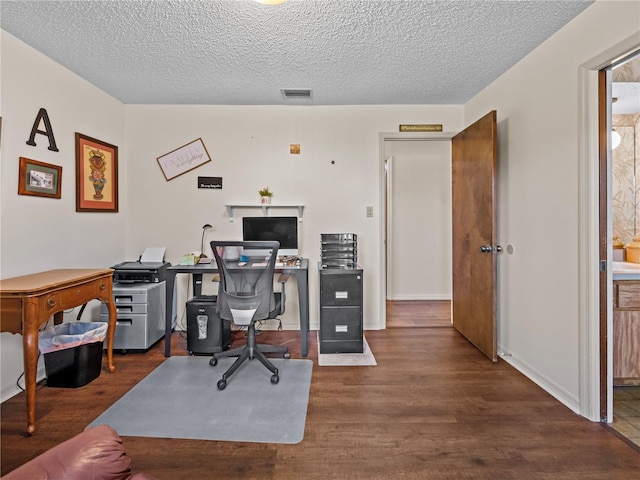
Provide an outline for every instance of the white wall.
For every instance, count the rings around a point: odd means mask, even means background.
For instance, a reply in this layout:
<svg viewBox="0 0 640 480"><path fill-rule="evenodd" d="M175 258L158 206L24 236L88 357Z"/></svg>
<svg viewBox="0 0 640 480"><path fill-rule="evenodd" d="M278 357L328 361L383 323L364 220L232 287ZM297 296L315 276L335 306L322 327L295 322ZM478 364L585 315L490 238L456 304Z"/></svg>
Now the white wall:
<svg viewBox="0 0 640 480"><path fill-rule="evenodd" d="M581 267L578 263L578 181L579 69L580 65L640 30L640 2L598 1L465 105L465 123L471 123L494 108L498 114L499 162L498 201L499 209L498 241L504 247L510 244L515 248L512 255L505 253L499 257L499 349L507 355L507 359L574 410L579 410L579 343L578 286Z"/></svg>
<svg viewBox="0 0 640 480"><path fill-rule="evenodd" d="M259 204L258 189L268 185L274 193L273 204L305 204L303 221L300 225L301 254L310 260L310 306L311 328L317 329L318 305L318 284L317 263L319 259L321 233L357 233L359 261L364 270L364 312L366 329L379 329L382 323L379 298L380 278L379 261L383 252L379 240L381 207L378 138L380 132L397 131L400 123L443 123L446 130L461 129L462 106L345 106L323 107L291 106L127 106L127 171L131 179L127 226L127 255L133 258L147 246L167 246L167 260L176 264L183 254L200 248L202 225L209 223L215 227L207 233L207 239L240 239L241 221L230 222L224 205L228 203ZM199 137L203 139L213 161L170 181L166 181L156 161L157 157ZM296 290L293 286L287 300L287 312L284 317L284 328L298 328ZM196 181L198 176L223 176L223 190L198 190ZM301 155L289 155L289 144L301 144ZM262 214L254 210L238 210L236 216ZM366 206L374 207L374 217L366 218ZM277 211L284 214L296 215L296 211ZM181 309L185 299L181 296L177 302Z"/></svg>
<svg viewBox="0 0 640 480"><path fill-rule="evenodd" d="M124 237L127 188L126 174L120 174L120 213L75 213L75 131L118 146L124 146L124 106L120 103L2 30L1 35L1 103L2 113L1 160L0 277L5 278L59 268L105 268L122 259L125 252ZM17 195L19 157L25 157L62 167L62 199ZM22 341L20 335L1 333L1 391L3 400L16 392L15 383L22 372ZM48 138L44 135L36 135L36 147L27 145L32 126L41 107L47 110L59 152L50 151ZM84 313L83 320L98 319L97 300ZM67 319L77 315L77 310L66 315Z"/></svg>
<svg viewBox="0 0 640 480"><path fill-rule="evenodd" d="M388 168L390 189L388 209L390 213L387 238L387 298L391 300L451 300L452 243L451 222L451 141L412 140L408 141L385 141L385 158L391 157Z"/></svg>

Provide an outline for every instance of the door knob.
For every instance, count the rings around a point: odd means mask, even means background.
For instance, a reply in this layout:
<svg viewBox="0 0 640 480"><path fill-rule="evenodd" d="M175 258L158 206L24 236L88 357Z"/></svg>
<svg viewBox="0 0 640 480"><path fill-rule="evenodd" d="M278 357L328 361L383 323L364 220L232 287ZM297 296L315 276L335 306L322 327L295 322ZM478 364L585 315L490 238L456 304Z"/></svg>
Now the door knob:
<svg viewBox="0 0 640 480"><path fill-rule="evenodd" d="M495 245L497 246L493 247L490 245L484 245L480 247L480 251L484 253L490 253L494 252L498 253L502 252L503 248L499 245Z"/></svg>

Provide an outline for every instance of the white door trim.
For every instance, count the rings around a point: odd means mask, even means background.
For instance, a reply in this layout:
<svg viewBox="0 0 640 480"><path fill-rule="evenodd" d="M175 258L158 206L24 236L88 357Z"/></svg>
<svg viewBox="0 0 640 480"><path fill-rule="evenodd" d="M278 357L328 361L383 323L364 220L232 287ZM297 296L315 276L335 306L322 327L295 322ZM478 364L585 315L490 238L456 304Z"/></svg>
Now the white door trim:
<svg viewBox="0 0 640 480"><path fill-rule="evenodd" d="M578 257L579 267L578 282L579 340L579 368L580 414L593 421L599 421L600 394L599 390L600 360L599 303L599 208L598 91L598 71L611 65L632 51L640 48L640 33L632 36L608 49L580 66L579 71L578 180L579 203L578 208ZM608 419L612 417L613 406L612 353L612 335L608 334L608 403L607 407ZM609 315L608 332L612 333L611 316Z"/></svg>

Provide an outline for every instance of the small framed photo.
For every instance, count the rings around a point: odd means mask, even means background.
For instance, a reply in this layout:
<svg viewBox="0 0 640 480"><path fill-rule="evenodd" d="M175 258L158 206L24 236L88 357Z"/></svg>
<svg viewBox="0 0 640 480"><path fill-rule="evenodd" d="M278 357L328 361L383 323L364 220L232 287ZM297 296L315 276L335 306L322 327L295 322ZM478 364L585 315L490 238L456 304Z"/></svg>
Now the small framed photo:
<svg viewBox="0 0 640 480"><path fill-rule="evenodd" d="M61 199L61 192L62 167L30 159L24 157L20 157L18 194L54 198Z"/></svg>
<svg viewBox="0 0 640 480"><path fill-rule="evenodd" d="M158 163L167 181L183 174L211 161L209 154L201 138L199 138L191 142L176 149L157 158Z"/></svg>
<svg viewBox="0 0 640 480"><path fill-rule="evenodd" d="M76 212L118 212L118 147L76 132L75 136L76 142Z"/></svg>

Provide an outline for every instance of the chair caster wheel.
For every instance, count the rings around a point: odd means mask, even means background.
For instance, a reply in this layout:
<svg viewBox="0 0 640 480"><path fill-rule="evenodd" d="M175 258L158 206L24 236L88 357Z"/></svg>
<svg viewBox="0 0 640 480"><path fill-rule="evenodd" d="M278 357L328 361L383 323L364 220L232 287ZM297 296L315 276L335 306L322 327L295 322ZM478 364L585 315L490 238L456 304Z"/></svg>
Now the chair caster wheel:
<svg viewBox="0 0 640 480"><path fill-rule="evenodd" d="M212 357L209 362L209 365L215 367L217 365L218 361L216 357Z"/></svg>
<svg viewBox="0 0 640 480"><path fill-rule="evenodd" d="M279 382L279 375L275 374L271 376L271 383L274 384L278 384Z"/></svg>
<svg viewBox="0 0 640 480"><path fill-rule="evenodd" d="M227 384L226 380L222 379L217 382L217 387L219 390L223 390L226 388Z"/></svg>
<svg viewBox="0 0 640 480"><path fill-rule="evenodd" d="M285 352L287 353L284 353L283 357L286 359L290 359L291 356L289 352Z"/></svg>

